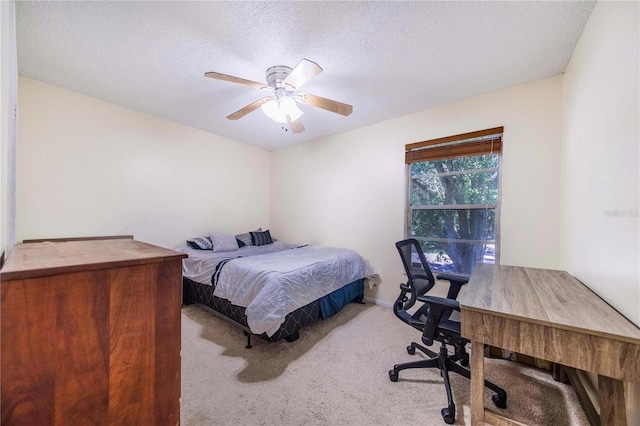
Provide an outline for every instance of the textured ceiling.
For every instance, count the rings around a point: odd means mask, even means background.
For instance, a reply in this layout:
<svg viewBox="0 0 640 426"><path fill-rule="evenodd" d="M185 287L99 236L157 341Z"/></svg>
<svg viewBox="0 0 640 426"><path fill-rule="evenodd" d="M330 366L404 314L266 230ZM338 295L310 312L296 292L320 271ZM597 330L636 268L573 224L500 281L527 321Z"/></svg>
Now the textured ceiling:
<svg viewBox="0 0 640 426"><path fill-rule="evenodd" d="M266 149L275 149L334 134L492 91L562 73L595 3L592 2L90 2L16 2L19 74ZM203 77L204 72L214 71L264 83L266 69L273 65L295 66L303 57L316 62L325 70L304 86L303 91L353 105L354 113L346 117L302 104L305 133L291 134L258 110L237 121L226 120L225 116L266 95L258 89Z"/></svg>

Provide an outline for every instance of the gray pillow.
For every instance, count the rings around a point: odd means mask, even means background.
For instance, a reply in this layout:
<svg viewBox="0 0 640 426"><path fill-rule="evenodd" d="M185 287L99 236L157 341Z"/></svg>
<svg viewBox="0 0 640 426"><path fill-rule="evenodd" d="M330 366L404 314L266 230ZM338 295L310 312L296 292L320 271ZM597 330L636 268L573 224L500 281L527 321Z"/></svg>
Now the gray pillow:
<svg viewBox="0 0 640 426"><path fill-rule="evenodd" d="M216 232L211 232L210 236L212 244L212 248L213 252L221 252L234 251L238 249L239 247L235 237L233 235L220 233Z"/></svg>
<svg viewBox="0 0 640 426"><path fill-rule="evenodd" d="M263 232L250 232L253 244L256 246L260 246L270 244L274 243L273 242L269 230L267 230Z"/></svg>
<svg viewBox="0 0 640 426"><path fill-rule="evenodd" d="M235 237L237 240L239 247L247 246L251 246L254 245L251 237L250 232L249 232L241 234L235 235ZM256 230L257 231L262 231L261 227Z"/></svg>

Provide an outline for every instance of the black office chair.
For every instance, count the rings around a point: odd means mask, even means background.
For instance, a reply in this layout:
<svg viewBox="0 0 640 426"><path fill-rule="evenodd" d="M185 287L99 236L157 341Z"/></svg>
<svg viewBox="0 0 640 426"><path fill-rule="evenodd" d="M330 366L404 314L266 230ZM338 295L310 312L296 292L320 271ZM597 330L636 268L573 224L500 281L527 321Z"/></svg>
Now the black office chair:
<svg viewBox="0 0 640 426"><path fill-rule="evenodd" d="M414 355L417 348L431 359L395 365L389 372L390 381L397 382L399 371L414 368L439 368L444 381L449 405L441 411L445 423L452 425L455 421L455 405L453 401L449 376L450 370L469 379L470 371L466 368L469 364L469 356L465 349L468 340L460 336L460 322L450 320L451 312L460 310L456 298L462 286L467 283L468 279L448 274L438 274L436 278L450 281L447 298L424 296L436 283L419 242L413 238L395 243L401 257L408 279L407 283L400 285L401 292L394 305L394 312L397 317L422 333L422 342L429 347L436 341L442 343L438 354L415 342L406 348L409 355ZM498 408L506 408L507 396L505 391L491 382L485 380L483 385L496 392L491 399ZM423 303L412 315L408 310L413 307L416 301ZM454 353L450 356L446 345L453 345Z"/></svg>

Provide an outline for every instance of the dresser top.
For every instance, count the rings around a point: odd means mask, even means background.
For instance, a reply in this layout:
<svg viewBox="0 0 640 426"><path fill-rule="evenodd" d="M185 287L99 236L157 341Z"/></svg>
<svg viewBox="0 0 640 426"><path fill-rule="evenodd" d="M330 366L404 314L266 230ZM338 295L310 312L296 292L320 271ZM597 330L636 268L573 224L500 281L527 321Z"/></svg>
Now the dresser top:
<svg viewBox="0 0 640 426"><path fill-rule="evenodd" d="M27 243L21 243L14 245L4 266L0 271L0 280L4 281L40 277L90 270L95 270L162 262L172 260L176 260L189 257L184 253L152 245L131 239L106 239L98 240Z"/></svg>

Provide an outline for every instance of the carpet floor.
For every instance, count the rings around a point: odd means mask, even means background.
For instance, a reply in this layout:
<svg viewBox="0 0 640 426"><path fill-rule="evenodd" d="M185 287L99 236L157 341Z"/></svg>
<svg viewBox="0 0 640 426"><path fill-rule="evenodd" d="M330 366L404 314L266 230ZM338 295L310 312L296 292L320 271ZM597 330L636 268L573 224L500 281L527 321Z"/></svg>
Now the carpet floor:
<svg viewBox="0 0 640 426"><path fill-rule="evenodd" d="M420 334L397 319L390 309L370 304L362 305L351 303L336 315L303 328L298 341L269 343L257 338L252 339L253 349L245 349L246 338L239 329L196 305L185 306L182 311L182 376L181 423L186 426L211 425L444 425L440 410L446 406L446 393L439 371L434 369L405 370L401 372L398 382L390 382L388 372L394 364L417 360L423 357L418 350L414 356L408 355L405 348L412 341L419 341ZM514 419L532 425L589 425L571 386L554 381L549 372L505 360L485 359L485 377L508 392L508 408L499 411L491 401L492 392L485 389L485 406L504 413ZM456 424L470 424L469 380L451 373L451 381L457 413Z"/></svg>

